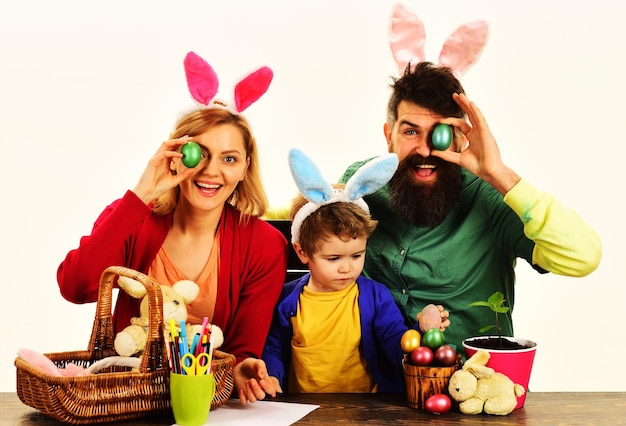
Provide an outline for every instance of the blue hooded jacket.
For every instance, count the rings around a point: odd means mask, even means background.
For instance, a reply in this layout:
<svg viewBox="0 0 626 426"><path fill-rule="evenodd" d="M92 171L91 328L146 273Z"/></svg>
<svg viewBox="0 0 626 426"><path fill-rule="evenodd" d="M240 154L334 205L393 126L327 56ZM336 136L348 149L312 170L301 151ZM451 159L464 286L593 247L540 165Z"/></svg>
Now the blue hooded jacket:
<svg viewBox="0 0 626 426"><path fill-rule="evenodd" d="M357 280L359 292L358 300L361 318L361 343L367 362L367 367L378 387L378 392L387 393L405 392L405 386L402 362L403 354L400 342L402 336L407 329L403 317L390 292L384 285L360 275ZM285 284L277 306L262 357L267 365L269 375L277 377L284 390L288 389L287 379L291 360L291 342L293 334L291 319L296 315L300 294L309 280L310 274L308 273L302 277Z"/></svg>

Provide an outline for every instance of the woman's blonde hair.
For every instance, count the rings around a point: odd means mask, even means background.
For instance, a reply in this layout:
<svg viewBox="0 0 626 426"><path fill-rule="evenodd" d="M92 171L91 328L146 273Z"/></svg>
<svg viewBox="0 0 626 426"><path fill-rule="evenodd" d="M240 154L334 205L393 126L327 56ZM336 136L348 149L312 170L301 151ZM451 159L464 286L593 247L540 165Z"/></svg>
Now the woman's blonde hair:
<svg viewBox="0 0 626 426"><path fill-rule="evenodd" d="M246 215L262 216L268 207L268 200L262 184L256 141L253 135L249 124L243 116L232 113L226 109L220 108L207 108L192 112L181 119L170 136L171 140L187 136L193 137L202 134L210 128L222 125L233 125L241 131L244 141L246 156L250 160L244 180L240 181L228 201L233 206ZM153 202L155 213L162 215L172 212L176 207L179 195L179 188L176 187Z"/></svg>

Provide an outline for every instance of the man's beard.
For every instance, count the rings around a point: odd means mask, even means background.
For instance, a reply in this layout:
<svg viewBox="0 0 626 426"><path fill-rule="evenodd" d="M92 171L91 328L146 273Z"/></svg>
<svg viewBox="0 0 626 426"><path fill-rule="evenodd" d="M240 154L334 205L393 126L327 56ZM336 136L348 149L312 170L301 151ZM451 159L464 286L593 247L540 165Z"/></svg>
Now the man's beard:
<svg viewBox="0 0 626 426"><path fill-rule="evenodd" d="M425 158L417 154L413 154L402 161L393 177L389 182L390 201L395 212L405 220L414 225L421 227L434 227L443 222L457 202L461 189L461 174L459 166L436 157ZM436 166L437 176L435 182L419 182L414 175L415 168L422 163Z"/></svg>

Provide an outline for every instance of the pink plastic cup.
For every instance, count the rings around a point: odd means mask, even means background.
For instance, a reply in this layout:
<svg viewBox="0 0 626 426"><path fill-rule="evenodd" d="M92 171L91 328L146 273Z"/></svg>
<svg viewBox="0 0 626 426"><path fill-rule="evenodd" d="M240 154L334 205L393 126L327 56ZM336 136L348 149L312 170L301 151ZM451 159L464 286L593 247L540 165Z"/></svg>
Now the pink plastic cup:
<svg viewBox="0 0 626 426"><path fill-rule="evenodd" d="M502 337L528 347L523 349L509 350L486 349L490 354L490 358L486 365L487 366L509 377L514 383L519 384L527 391L536 351L537 344L533 341L511 337ZM482 338L480 336L462 341L466 357L469 358L481 348L471 345L470 340L478 340ZM518 398L516 409L523 408L525 401L526 393ZM495 336L485 336L484 338L492 338Z"/></svg>

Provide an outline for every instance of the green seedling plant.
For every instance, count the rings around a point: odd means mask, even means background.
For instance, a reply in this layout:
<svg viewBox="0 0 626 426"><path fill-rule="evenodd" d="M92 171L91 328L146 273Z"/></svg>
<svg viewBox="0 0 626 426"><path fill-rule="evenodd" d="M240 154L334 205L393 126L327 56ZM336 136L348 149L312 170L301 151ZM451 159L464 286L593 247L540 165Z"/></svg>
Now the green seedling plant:
<svg viewBox="0 0 626 426"><path fill-rule="evenodd" d="M499 322L499 314L503 314L509 312L509 307L503 305L506 300L505 300L503 292L497 291L490 296L487 301L477 301L470 304L469 306L481 306L490 308L493 313L494 311L495 319L495 324L488 325L480 329L479 332L483 333L491 329L496 328L498 335L499 340L502 340L501 332L501 328Z"/></svg>

